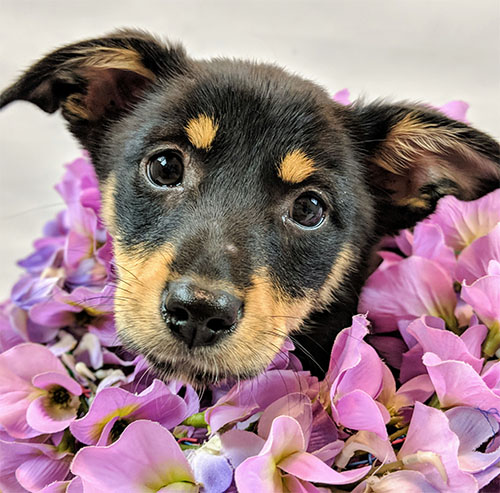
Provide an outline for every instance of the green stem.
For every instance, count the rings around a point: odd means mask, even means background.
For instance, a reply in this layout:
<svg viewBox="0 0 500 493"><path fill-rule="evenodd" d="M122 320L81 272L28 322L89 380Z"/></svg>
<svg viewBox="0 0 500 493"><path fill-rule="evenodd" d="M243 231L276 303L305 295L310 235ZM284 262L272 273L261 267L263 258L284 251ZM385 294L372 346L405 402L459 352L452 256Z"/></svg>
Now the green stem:
<svg viewBox="0 0 500 493"><path fill-rule="evenodd" d="M208 424L205 420L205 414L204 412L201 412L194 414L183 421L182 424L186 426L192 426L196 428L207 428Z"/></svg>
<svg viewBox="0 0 500 493"><path fill-rule="evenodd" d="M500 324L495 323L489 330L485 341L484 341L482 349L485 356L489 358L493 356L497 351L500 347Z"/></svg>
<svg viewBox="0 0 500 493"><path fill-rule="evenodd" d="M406 426L400 430L397 431L390 435L389 436L389 441L392 441L407 433L409 427L407 426Z"/></svg>
<svg viewBox="0 0 500 493"><path fill-rule="evenodd" d="M432 408L440 409L441 408L439 399L436 393L434 393L428 404L429 407L434 407Z"/></svg>

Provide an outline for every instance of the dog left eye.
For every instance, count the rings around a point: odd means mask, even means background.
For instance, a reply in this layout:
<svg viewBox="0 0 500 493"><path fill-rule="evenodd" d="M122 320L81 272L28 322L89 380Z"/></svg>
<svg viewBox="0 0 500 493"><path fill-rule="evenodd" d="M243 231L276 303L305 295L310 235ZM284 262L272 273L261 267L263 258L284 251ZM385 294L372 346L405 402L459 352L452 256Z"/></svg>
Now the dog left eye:
<svg viewBox="0 0 500 493"><path fill-rule="evenodd" d="M325 217L325 206L322 200L315 194L310 192L307 192L302 194L295 200L289 213L291 219L300 225L307 228L315 228L322 224Z"/></svg>
<svg viewBox="0 0 500 493"><path fill-rule="evenodd" d="M156 155L146 161L146 173L149 180L155 185L161 187L172 187L181 183L184 169L183 159L179 152L171 150Z"/></svg>

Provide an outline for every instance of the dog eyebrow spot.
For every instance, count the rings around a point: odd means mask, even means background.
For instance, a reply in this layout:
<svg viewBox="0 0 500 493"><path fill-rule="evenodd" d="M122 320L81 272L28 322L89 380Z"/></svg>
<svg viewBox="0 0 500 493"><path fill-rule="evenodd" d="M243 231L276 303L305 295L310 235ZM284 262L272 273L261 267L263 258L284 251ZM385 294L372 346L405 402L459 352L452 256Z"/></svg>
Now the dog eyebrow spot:
<svg viewBox="0 0 500 493"><path fill-rule="evenodd" d="M294 184L300 183L310 176L315 170L314 161L308 157L306 155L302 150L297 149L286 154L279 165L278 175L283 181Z"/></svg>
<svg viewBox="0 0 500 493"><path fill-rule="evenodd" d="M205 114L200 114L195 118L191 119L188 123L185 128L186 133L189 140L193 146L199 149L203 149L208 150L211 146L218 130L219 126L215 121L213 117L208 116Z"/></svg>

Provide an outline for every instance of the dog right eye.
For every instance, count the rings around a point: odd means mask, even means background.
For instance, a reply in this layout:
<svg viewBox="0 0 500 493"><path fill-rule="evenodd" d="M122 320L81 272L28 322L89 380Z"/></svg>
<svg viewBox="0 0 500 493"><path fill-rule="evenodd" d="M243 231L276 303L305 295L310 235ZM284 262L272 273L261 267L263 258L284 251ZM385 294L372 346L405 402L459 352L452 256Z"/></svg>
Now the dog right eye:
<svg viewBox="0 0 500 493"><path fill-rule="evenodd" d="M184 167L183 158L181 154L174 150L167 150L148 159L146 163L146 175L150 182L155 186L164 188L177 186L182 182Z"/></svg>

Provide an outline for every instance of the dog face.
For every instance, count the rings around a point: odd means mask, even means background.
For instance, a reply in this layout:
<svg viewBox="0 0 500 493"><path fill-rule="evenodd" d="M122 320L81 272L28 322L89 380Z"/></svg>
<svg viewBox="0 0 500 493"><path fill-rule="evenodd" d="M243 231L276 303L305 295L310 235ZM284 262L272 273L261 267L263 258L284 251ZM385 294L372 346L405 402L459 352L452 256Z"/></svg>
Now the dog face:
<svg viewBox="0 0 500 493"><path fill-rule="evenodd" d="M499 145L486 135L425 108L409 105L372 104L343 107L337 104L319 86L272 66L225 60L193 61L177 46L165 45L141 32L125 31L62 48L42 59L0 97L0 107L18 98L31 101L50 113L60 108L72 131L92 157L101 186L104 218L113 236L119 295L116 301L117 330L125 345L144 354L160 373L201 385L228 377L247 378L260 373L278 352L286 337L295 335L305 358L311 352L328 354L335 335L356 309L356 297L365 275L368 254L380 236L410 225L431 212L440 196L450 193L469 200L499 186Z"/></svg>

